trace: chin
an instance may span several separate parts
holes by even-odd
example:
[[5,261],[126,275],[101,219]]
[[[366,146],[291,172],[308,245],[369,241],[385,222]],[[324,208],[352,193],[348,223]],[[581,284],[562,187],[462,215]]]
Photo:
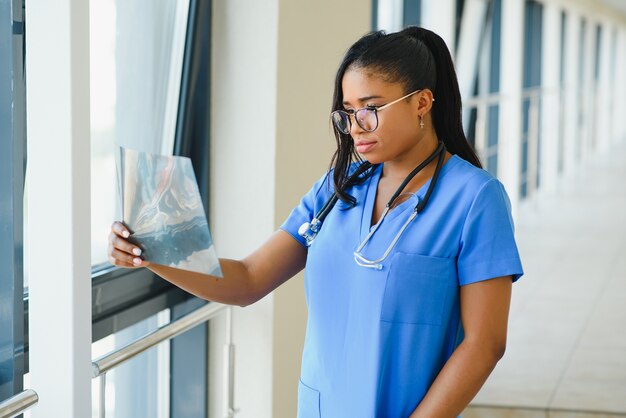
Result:
[[372,164],[378,164],[382,163],[387,160],[383,158],[379,155],[376,155],[376,153],[368,153],[364,154],[360,154],[361,158],[362,158]]

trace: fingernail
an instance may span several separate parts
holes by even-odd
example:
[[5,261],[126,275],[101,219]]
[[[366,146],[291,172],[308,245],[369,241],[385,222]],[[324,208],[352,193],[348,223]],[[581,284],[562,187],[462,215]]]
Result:
[[133,249],[133,254],[138,255],[138,256],[141,255],[142,251],[140,250],[142,249],[136,248]]
[[134,258],[133,261],[133,263],[137,265],[141,264],[142,260],[143,259],[136,257],[138,258]]
[[125,230],[122,232],[122,236],[126,238],[130,237],[129,236],[129,232]]

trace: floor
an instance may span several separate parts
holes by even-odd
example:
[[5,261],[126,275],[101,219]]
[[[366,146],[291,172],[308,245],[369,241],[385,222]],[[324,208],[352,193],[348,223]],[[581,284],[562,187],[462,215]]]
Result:
[[561,182],[556,193],[550,196],[543,196],[521,205],[516,223],[516,236],[526,275],[514,284],[506,354],[462,417],[559,418],[575,418],[626,417],[626,144],[620,144],[607,153],[590,158],[576,173]]

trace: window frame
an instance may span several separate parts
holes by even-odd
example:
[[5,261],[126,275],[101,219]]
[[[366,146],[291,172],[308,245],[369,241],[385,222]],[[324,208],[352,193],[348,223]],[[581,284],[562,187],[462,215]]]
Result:
[[22,319],[24,310],[23,265],[23,207],[26,146],[26,126],[25,103],[26,99],[24,65],[24,0],[13,0],[0,3],[0,56],[5,58],[0,63],[0,108],[4,110],[0,112],[0,195],[2,199],[0,214],[0,225],[5,225],[0,236],[0,263],[4,266],[0,275],[0,298],[3,304],[9,302],[8,315],[0,315],[0,353],[11,357],[0,357],[0,401],[7,399],[23,390],[23,377],[26,369],[24,348],[25,344],[25,323]]
[[[211,1],[190,0],[185,42],[174,146],[174,154],[191,158],[205,210],[209,208],[209,120],[206,116],[209,109],[210,93],[210,65]],[[92,341],[96,341],[149,317],[167,308],[175,308],[182,303],[190,300],[199,299],[161,278],[147,269],[121,269],[106,263],[92,266]],[[22,373],[28,373],[28,294],[20,288],[20,299],[24,307],[23,311],[24,341],[25,365]],[[205,338],[205,353],[208,346]],[[11,0],[22,3],[24,0]],[[177,386],[172,384],[172,391]]]

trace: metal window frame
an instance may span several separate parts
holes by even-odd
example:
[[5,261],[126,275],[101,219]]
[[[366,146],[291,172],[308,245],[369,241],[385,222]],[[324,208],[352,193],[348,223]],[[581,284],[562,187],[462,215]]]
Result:
[[[184,55],[174,153],[191,159],[207,218],[210,223],[209,203],[210,189],[209,175],[210,147],[210,125],[211,35],[212,1],[190,0],[187,34]],[[209,371],[208,362],[209,336],[209,324],[205,323],[170,341],[170,417],[201,418],[208,415],[209,401],[207,395],[201,399],[189,395],[198,393],[197,388],[201,388],[200,393],[208,394]],[[172,307],[171,314],[171,321],[177,320],[206,302],[191,296],[186,302]]]
[[[92,267],[92,287],[93,341],[98,340],[140,321],[162,310],[194,297],[168,282],[146,269],[120,269],[105,263]],[[207,114],[209,96],[208,86],[205,95],[191,89],[199,85],[208,85],[210,78],[208,73],[209,63],[197,63],[201,58],[210,57],[207,33],[210,33],[210,25],[196,25],[197,21],[210,22],[210,2],[203,2],[199,5],[197,0],[190,0],[189,19],[182,72],[181,90],[177,120],[174,154],[190,157],[193,162],[194,169],[205,208],[208,209],[209,189],[208,169],[209,129]],[[25,324],[28,312],[28,297],[24,294],[25,312]]]
[[[210,65],[211,1],[190,0],[184,52],[174,148],[174,154],[191,158],[205,210],[209,208],[209,135]],[[206,302],[165,281],[147,269],[120,269],[108,264],[101,264],[92,267],[92,340],[96,341],[139,322],[167,308],[172,308],[172,321]],[[208,325],[194,330],[194,339],[190,335],[178,337],[172,341],[175,355],[171,356],[171,367],[173,372],[190,364],[207,364],[208,336]],[[191,384],[207,386],[208,382],[208,371],[199,375],[185,376],[180,373],[172,373],[171,399],[183,399],[182,388]],[[24,319],[23,324],[13,321],[11,325],[28,327],[28,295],[24,293],[21,279],[13,291],[19,293],[15,303],[15,309]],[[16,347],[24,347],[24,364],[14,372],[16,379],[20,379],[16,393],[20,391],[23,374],[28,372],[28,329],[21,333],[23,340],[15,339]],[[13,193],[19,193],[20,206],[15,208],[14,213],[22,222],[23,170],[21,183],[14,177],[0,183],[0,194],[7,184],[21,184]],[[171,402],[171,418],[182,414],[181,403]],[[205,400],[201,408],[193,413],[205,417],[209,401]],[[21,248],[12,257],[20,257],[16,267],[22,269]],[[0,154],[3,149],[9,143],[0,142]],[[15,27],[23,27],[17,18]],[[187,356],[175,354],[187,351]],[[24,0],[10,0],[22,4]],[[0,22],[0,31],[4,26],[5,22]],[[0,293],[5,290],[0,283]],[[1,255],[7,257],[7,251]],[[0,1],[0,6],[6,4]]]
[[24,47],[23,0],[0,0],[0,54],[3,58],[0,62],[0,197],[0,263],[3,267],[0,271],[0,303],[10,315],[0,315],[0,401],[7,399],[23,390],[23,376],[25,368],[24,347],[24,321],[22,321],[24,309],[23,290],[23,198],[24,186],[26,131],[25,104],[26,97],[24,71]]

